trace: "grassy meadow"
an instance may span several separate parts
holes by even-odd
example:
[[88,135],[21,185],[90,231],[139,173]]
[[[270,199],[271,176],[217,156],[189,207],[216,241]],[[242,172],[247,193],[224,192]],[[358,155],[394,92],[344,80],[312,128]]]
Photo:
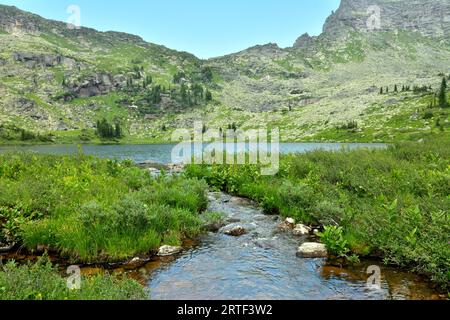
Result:
[[198,180],[163,176],[157,179],[152,179],[148,173],[136,167],[130,162],[122,162],[88,157],[80,153],[76,156],[51,156],[28,154],[4,154],[0,156],[0,202],[1,242],[19,242],[31,251],[40,246],[57,251],[63,256],[75,262],[121,261],[142,254],[147,254],[156,250],[163,244],[178,246],[183,238],[196,236],[200,231],[202,224],[199,213],[205,209],[207,202],[205,192],[206,184]]

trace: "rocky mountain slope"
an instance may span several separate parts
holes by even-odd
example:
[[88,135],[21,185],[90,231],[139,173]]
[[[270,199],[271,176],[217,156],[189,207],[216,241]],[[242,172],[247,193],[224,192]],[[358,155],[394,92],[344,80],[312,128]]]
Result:
[[[182,127],[191,128],[194,121],[202,119],[207,127],[226,128],[232,124],[244,129],[260,127],[280,127],[283,140],[298,141],[311,140],[378,141],[418,138],[425,134],[444,134],[450,131],[448,111],[431,107],[443,76],[450,75],[450,0],[407,1],[403,0],[342,0],[340,7],[326,21],[323,32],[319,37],[301,36],[291,48],[280,48],[275,44],[257,46],[235,54],[208,60],[201,60],[192,55],[145,42],[137,36],[114,32],[103,33],[87,28],[69,30],[65,23],[47,20],[15,8],[0,5],[0,140],[17,139],[22,129],[43,135],[52,134],[49,140],[68,141],[76,140],[89,141],[95,139],[94,130],[98,119],[106,118],[112,122],[119,122],[125,130],[128,141],[168,141],[172,130]],[[379,7],[379,28],[367,28],[367,21],[374,18],[373,4]]]

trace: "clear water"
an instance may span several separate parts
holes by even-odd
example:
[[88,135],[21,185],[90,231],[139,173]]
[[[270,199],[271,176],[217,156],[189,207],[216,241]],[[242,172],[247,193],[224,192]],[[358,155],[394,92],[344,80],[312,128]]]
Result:
[[[280,221],[272,216],[264,215],[260,209],[242,199],[229,196],[221,193],[211,195],[209,210],[224,213],[227,218],[239,220],[238,224],[247,229],[248,233],[240,237],[231,237],[221,233],[209,234],[200,239],[200,245],[190,249],[175,259],[164,260],[157,264],[151,263],[139,271],[150,289],[152,299],[191,300],[207,300],[211,299],[232,300],[240,299],[303,300],[352,299],[356,300],[383,299],[436,299],[440,298],[424,280],[409,273],[383,266],[381,262],[367,262],[351,269],[328,266],[325,259],[303,259],[296,257],[296,250],[306,239],[297,238],[288,233],[273,233]],[[372,264],[380,265],[381,271],[381,288],[373,289],[367,286],[367,267]]]
[[[153,144],[151,145],[83,145],[82,148],[85,154],[106,158],[129,159],[139,162],[149,161],[157,163],[166,164],[174,162],[171,157],[172,151],[175,145],[171,144]],[[279,145],[281,154],[294,153],[300,153],[319,149],[326,150],[339,150],[343,148],[351,149],[364,148],[385,148],[386,144],[363,144],[353,143],[349,144],[333,143],[283,143]],[[77,145],[36,145],[34,146],[0,146],[0,152],[15,151],[28,151],[46,154],[73,154],[78,152]],[[255,151],[256,145],[246,145],[246,150]]]

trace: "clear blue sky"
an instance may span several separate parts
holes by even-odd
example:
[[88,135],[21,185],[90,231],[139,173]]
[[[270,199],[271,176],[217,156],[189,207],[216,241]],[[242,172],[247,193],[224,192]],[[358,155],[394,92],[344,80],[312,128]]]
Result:
[[170,48],[190,52],[202,58],[209,58],[239,51],[254,45],[274,42],[283,47],[291,46],[299,35],[307,32],[314,36],[320,34],[326,17],[339,6],[340,0],[126,0],[0,0],[1,4],[14,5],[21,9],[35,13],[50,19],[66,21],[69,15],[65,11],[70,4],[78,5],[81,10],[81,25],[104,31],[113,30],[139,35],[147,41],[164,45]]

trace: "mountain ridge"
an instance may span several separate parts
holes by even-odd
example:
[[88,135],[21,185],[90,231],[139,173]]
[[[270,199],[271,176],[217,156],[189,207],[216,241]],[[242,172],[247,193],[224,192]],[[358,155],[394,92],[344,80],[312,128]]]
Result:
[[[100,32],[93,29],[68,30],[63,22],[51,21],[19,9],[0,5],[0,56],[0,126],[22,128],[36,132],[51,133],[59,140],[68,136],[72,139],[95,140],[94,130],[98,120],[104,118],[112,122],[120,122],[126,130],[128,137],[166,142],[174,128],[190,128],[195,121],[202,120],[207,127],[226,128],[234,124],[243,129],[278,126],[282,131],[282,139],[291,141],[344,139],[367,141],[383,141],[421,134],[421,130],[430,126],[429,121],[409,122],[428,103],[439,86],[441,74],[450,74],[450,42],[440,34],[448,33],[446,25],[442,28],[441,15],[447,16],[448,2],[439,0],[430,8],[442,8],[441,12],[416,23],[398,22],[390,28],[367,30],[364,22],[368,17],[367,0],[349,1],[343,0],[338,10],[328,18],[321,35],[312,38],[307,33],[299,37],[293,47],[281,48],[275,43],[254,46],[233,54],[205,60],[185,52],[181,52],[148,42],[137,36],[116,32]],[[403,0],[377,0],[369,2],[392,8],[381,12],[381,21],[390,21],[407,2]],[[424,98],[412,92],[392,93],[394,86],[431,87]],[[382,130],[381,126],[401,115],[401,125],[410,128],[400,130],[394,121],[390,130]],[[360,123],[357,130],[337,130],[352,121]],[[379,87],[391,87],[389,96],[378,94]],[[442,116],[442,123],[448,124],[447,116]],[[15,136],[5,132],[3,137]]]

